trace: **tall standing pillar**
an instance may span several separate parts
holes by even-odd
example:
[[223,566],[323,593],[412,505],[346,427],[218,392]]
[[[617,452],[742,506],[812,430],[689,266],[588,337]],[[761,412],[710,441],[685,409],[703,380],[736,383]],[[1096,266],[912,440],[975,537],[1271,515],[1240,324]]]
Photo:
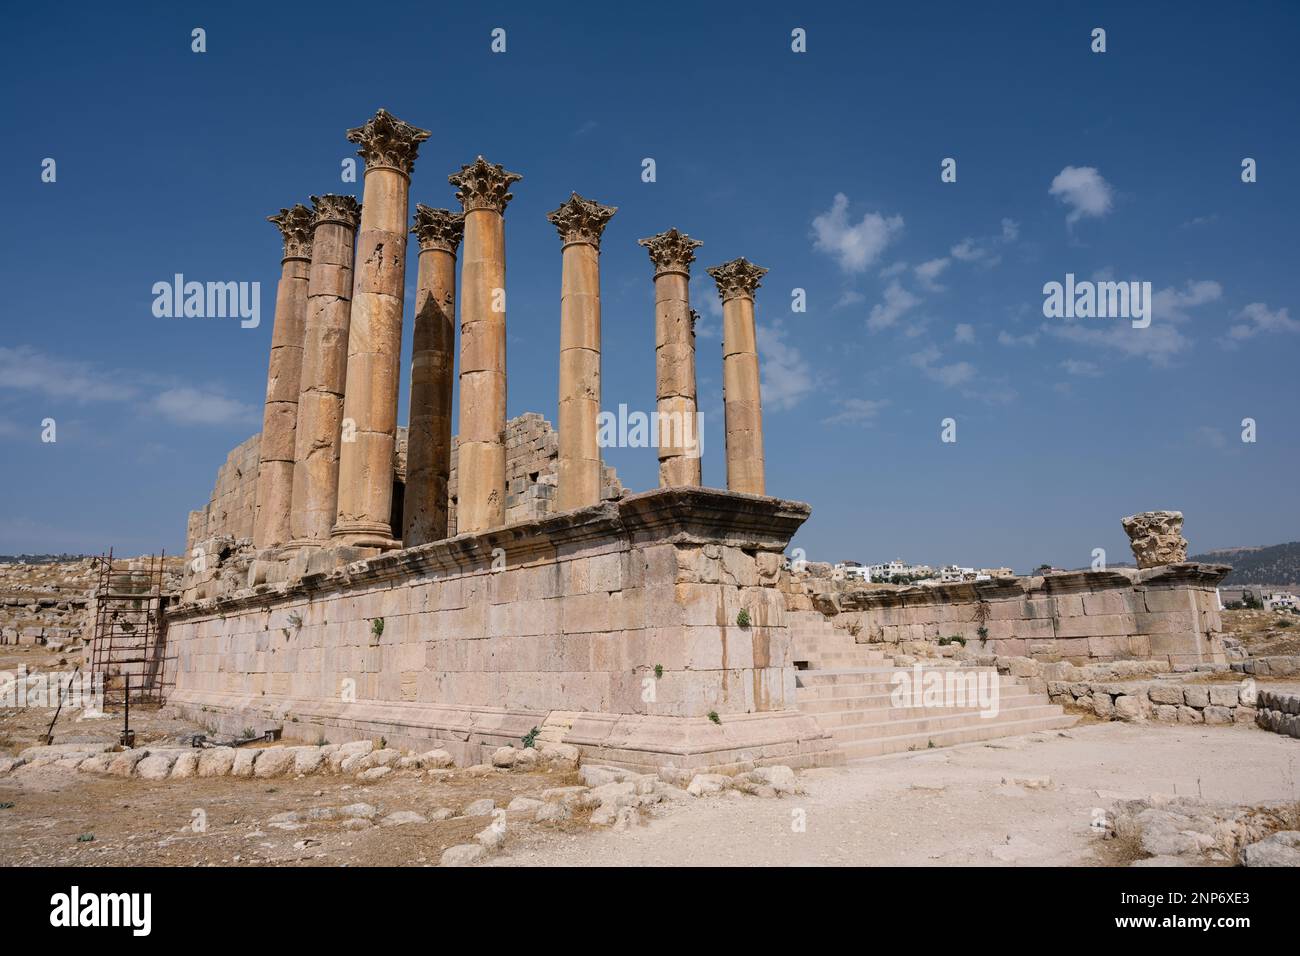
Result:
[[479,158],[448,177],[465,212],[464,239],[462,245],[460,411],[457,458],[458,484],[457,533],[482,532],[505,524],[506,329],[504,209],[513,197],[508,188],[523,177]]
[[657,413],[659,420],[659,483],[661,487],[699,486],[701,482],[701,437],[698,430],[694,318],[689,302],[689,269],[701,242],[673,229],[638,241],[647,248],[654,267]]
[[303,360],[303,344],[307,305],[309,263],[311,255],[313,213],[306,206],[298,204],[267,219],[280,229],[283,239],[282,272],[278,280],[256,488],[253,537],[255,548],[269,548],[285,544],[289,539],[298,402]]
[[311,198],[315,208],[314,237],[308,289],[306,330],[295,442],[292,509],[290,521],[291,543],[294,547],[322,546],[328,544],[337,509],[339,451],[351,309],[355,236],[362,208],[352,196],[326,195]]
[[429,138],[430,132],[400,121],[382,109],[363,126],[348,131],[347,138],[358,145],[366,164],[350,326],[340,459],[337,518],[331,535],[338,543],[360,547],[391,549],[398,546],[391,523],[401,346],[407,223],[410,176],[420,143]]
[[754,293],[767,270],[751,263],[742,257],[707,270],[716,282],[723,306],[724,399],[728,490],[759,495],[765,494],[764,461],[760,382],[754,311]]
[[448,537],[448,485],[450,472],[455,331],[456,252],[463,235],[464,214],[417,204],[413,232],[420,242],[408,424],[407,473],[403,506],[403,545],[408,548]]
[[560,512],[600,503],[602,463],[597,435],[597,423],[601,402],[601,323],[599,273],[599,248],[602,231],[618,209],[582,198],[574,192],[569,200],[546,216],[556,227],[563,242],[562,259],[558,418],[559,436],[556,507]]

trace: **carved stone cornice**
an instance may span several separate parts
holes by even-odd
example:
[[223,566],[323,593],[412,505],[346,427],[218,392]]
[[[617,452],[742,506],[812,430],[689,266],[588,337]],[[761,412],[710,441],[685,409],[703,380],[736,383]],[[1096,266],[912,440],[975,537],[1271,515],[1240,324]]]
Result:
[[603,205],[573,192],[570,199],[547,215],[548,221],[555,225],[564,244],[582,243],[589,244],[599,249],[601,236],[606,225],[617,211],[617,207]]
[[746,298],[753,299],[755,290],[760,286],[760,278],[769,271],[752,263],[741,257],[708,269],[707,273],[715,279],[722,302],[735,298]]
[[673,273],[689,276],[690,265],[695,259],[694,250],[702,245],[702,241],[694,239],[674,228],[670,228],[666,231],[653,236],[638,240],[638,244],[647,248],[651,260],[655,267],[655,276]]
[[513,196],[508,190],[513,183],[522,180],[522,175],[505,170],[501,164],[489,164],[480,154],[473,163],[463,166],[460,172],[449,175],[448,180],[450,184],[458,187],[456,197],[462,204],[465,212],[481,209],[487,209],[503,215],[506,206]]
[[359,144],[358,155],[364,158],[367,168],[391,168],[409,176],[414,166],[419,144],[430,137],[430,131],[421,129],[398,119],[383,109],[379,109],[373,118],[362,126],[347,131],[347,140]]
[[283,241],[283,259],[311,259],[314,212],[299,202],[289,209],[282,208],[277,215],[266,217],[280,230]]
[[320,196],[310,196],[315,210],[313,226],[319,226],[326,223],[339,224],[354,229],[358,226],[362,206],[354,197],[345,195],[327,194]]
[[417,236],[421,251],[432,250],[441,250],[455,255],[463,236],[465,214],[445,209],[433,208],[423,204],[417,204],[415,208],[414,223],[410,232]]

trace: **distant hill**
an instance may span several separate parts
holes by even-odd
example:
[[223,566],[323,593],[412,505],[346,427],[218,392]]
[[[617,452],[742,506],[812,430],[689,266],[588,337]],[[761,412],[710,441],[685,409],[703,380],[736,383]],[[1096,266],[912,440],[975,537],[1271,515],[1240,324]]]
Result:
[[1231,564],[1234,568],[1223,583],[1228,586],[1249,584],[1266,585],[1300,585],[1300,541],[1270,546],[1226,548],[1189,556],[1190,561]]
[[39,564],[70,563],[84,560],[88,555],[61,553],[63,554],[22,554],[16,555],[0,554],[0,564]]

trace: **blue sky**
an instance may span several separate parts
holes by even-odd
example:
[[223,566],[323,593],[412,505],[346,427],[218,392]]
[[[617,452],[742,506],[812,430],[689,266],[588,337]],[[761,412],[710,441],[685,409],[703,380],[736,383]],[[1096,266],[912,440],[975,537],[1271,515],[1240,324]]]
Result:
[[[674,225],[701,240],[692,302],[702,315],[698,360],[707,485],[724,486],[719,308],[705,267],[742,255],[770,269],[758,294],[769,493],[812,502],[813,517],[795,541],[814,559],[1079,567],[1101,546],[1117,561],[1129,557],[1119,518],[1142,509],[1180,508],[1193,549],[1300,539],[1295,499],[1300,443],[1296,412],[1300,309],[1296,288],[1297,25],[1295,4],[810,4],[500,4],[482,12],[468,5],[390,2],[379,9],[337,4],[26,5],[8,12],[0,46],[7,147],[0,154],[10,211],[0,349],[0,552],[180,549],[188,510],[203,505],[226,451],[259,428],[281,242],[265,216],[317,192],[358,192],[338,174],[353,149],[343,135],[382,107],[431,132],[414,170],[411,202],[452,205],[447,175],[479,153],[525,175],[507,212],[509,413],[556,414],[560,241],[544,217],[573,191],[620,208],[603,237],[604,406],[654,407],[652,267],[636,240]],[[1150,329],[1111,319],[1044,319],[1042,286],[1065,277],[1150,281],[1156,302]],[[229,319],[155,319],[150,288],[180,271],[192,280],[261,281],[263,322],[254,330]],[[656,484],[654,450],[610,449],[606,457],[636,491]],[[207,53],[190,52],[192,28],[206,29]],[[1106,28],[1106,53],[1090,52],[1092,28]],[[1257,160],[1258,182],[1241,182],[1242,158]],[[957,420],[957,442],[940,442],[941,420]],[[807,53],[791,52],[792,29],[807,30]],[[944,158],[957,160],[957,182],[939,181]],[[1240,441],[1244,417],[1257,420],[1257,442]],[[40,441],[45,417],[57,421],[57,443]],[[57,182],[40,181],[44,158],[57,160]],[[506,53],[490,52],[495,27],[506,29]],[[656,160],[657,182],[641,182],[643,158]],[[807,312],[790,310],[794,288],[806,289]]]

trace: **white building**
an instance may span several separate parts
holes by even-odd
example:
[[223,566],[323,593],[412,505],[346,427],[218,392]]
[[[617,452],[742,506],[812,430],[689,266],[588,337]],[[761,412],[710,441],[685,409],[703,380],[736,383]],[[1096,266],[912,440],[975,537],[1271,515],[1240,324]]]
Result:
[[1263,595],[1262,602],[1265,610],[1269,611],[1278,610],[1295,610],[1297,606],[1297,596],[1289,592],[1271,592]]

